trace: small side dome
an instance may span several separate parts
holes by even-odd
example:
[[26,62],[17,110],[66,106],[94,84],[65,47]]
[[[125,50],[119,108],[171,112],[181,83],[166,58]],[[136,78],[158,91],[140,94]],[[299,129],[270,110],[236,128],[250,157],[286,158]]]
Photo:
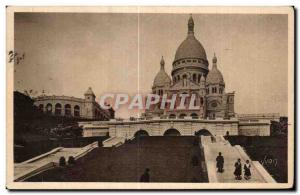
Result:
[[164,67],[165,63],[163,57],[162,58],[160,64],[161,67],[160,70],[155,77],[153,85],[153,87],[161,87],[166,85],[167,84],[171,84],[171,79],[167,73],[165,71]]
[[213,61],[213,66],[211,70],[209,72],[206,79],[206,84],[223,84],[223,85],[225,84],[224,81],[222,73],[218,70],[217,65],[217,59],[215,55],[214,54]]

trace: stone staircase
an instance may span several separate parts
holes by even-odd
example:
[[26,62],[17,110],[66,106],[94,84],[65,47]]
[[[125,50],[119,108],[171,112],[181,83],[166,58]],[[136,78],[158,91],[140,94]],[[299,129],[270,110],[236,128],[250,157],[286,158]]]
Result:
[[[209,136],[201,136],[201,141],[204,152],[205,159],[209,182],[224,183],[274,183],[275,181],[265,169],[259,163],[251,161],[249,157],[240,146],[233,146],[221,136],[219,136],[212,138]],[[238,158],[240,158],[243,166],[246,160],[250,160],[251,168],[251,173],[252,175],[250,180],[244,180],[246,179],[239,180],[235,180],[235,177],[233,173],[235,169],[234,165]],[[224,158],[224,173],[218,173],[216,167],[216,158],[219,152],[221,152]]]
[[93,149],[98,147],[98,142],[93,143],[81,148],[67,148],[59,147],[52,150],[48,152],[28,160],[21,163],[15,163],[14,166],[14,180],[17,181],[23,181],[29,178],[42,172],[55,167],[56,166],[58,166],[60,157],[65,157],[66,161],[67,161],[70,156],[73,156],[76,160],[81,157],[85,155]]
[[103,141],[103,147],[118,147],[125,143],[125,138],[123,137],[113,137],[109,138]]

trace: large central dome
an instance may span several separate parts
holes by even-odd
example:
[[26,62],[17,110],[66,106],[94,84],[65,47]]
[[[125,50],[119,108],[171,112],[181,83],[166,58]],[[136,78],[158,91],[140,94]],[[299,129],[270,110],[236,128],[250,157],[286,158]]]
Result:
[[174,62],[178,61],[178,60],[190,58],[191,59],[198,59],[207,60],[207,58],[205,50],[200,42],[195,38],[194,33],[194,22],[192,17],[190,17],[188,23],[188,35],[186,39],[181,43],[176,52]]
[[182,59],[190,58],[197,59],[202,59],[207,60],[206,52],[201,44],[193,35],[190,35],[181,43],[176,52],[174,61],[176,61]]

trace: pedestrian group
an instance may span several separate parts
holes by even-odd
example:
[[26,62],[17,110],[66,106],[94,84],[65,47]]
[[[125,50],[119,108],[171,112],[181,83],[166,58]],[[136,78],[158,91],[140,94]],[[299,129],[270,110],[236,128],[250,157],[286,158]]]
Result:
[[[235,169],[233,174],[235,175],[235,179],[238,180],[242,180],[242,166],[241,159],[237,159],[237,160],[234,165]],[[221,173],[224,172],[224,168],[223,170],[224,164],[224,157],[223,157],[221,152],[219,152],[219,154],[216,159],[216,162],[217,172]],[[244,178],[247,180],[251,179],[251,168],[250,161],[248,160],[246,160],[246,164],[244,164]]]

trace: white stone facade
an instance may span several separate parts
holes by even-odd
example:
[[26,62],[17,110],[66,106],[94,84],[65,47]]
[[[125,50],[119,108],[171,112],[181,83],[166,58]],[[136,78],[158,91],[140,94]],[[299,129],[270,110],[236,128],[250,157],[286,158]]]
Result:
[[160,69],[156,76],[155,76],[152,88],[152,93],[160,96],[167,95],[169,100],[175,94],[179,97],[180,95],[185,94],[189,95],[184,106],[186,107],[190,106],[191,96],[195,96],[194,106],[199,108],[192,110],[187,108],[185,109],[179,109],[180,99],[177,99],[174,109],[169,107],[165,109],[161,109],[159,103],[146,110],[144,117],[159,117],[163,116],[168,117],[175,117],[182,118],[188,116],[195,118],[205,119],[209,118],[212,119],[219,118],[230,119],[231,117],[235,117],[234,106],[234,92],[228,93],[225,92],[225,84],[222,73],[217,69],[217,59],[215,55],[212,61],[212,67],[209,71],[209,63],[206,56],[206,52],[203,46],[196,38],[194,34],[194,22],[191,16],[188,22],[188,31],[186,39],[180,44],[176,52],[172,67],[171,78],[165,71],[165,63],[162,57],[160,64]]
[[81,122],[78,124],[84,128],[84,137],[96,136],[100,136],[108,132],[110,137],[121,137],[125,138],[130,139],[135,136],[138,131],[146,131],[149,136],[161,136],[165,135],[166,131],[172,129],[176,130],[183,136],[191,136],[196,134],[197,132],[201,134],[207,132],[211,135],[217,136],[219,135],[224,136],[228,134],[230,135],[265,136],[270,136],[270,123],[265,122],[245,123],[240,123],[236,118],[232,118],[229,120],[218,119],[214,120],[192,119],[188,118],[182,119],[165,119],[155,118],[150,120],[140,120],[132,121],[128,120],[120,121],[112,120],[105,122],[93,121],[95,122]]

